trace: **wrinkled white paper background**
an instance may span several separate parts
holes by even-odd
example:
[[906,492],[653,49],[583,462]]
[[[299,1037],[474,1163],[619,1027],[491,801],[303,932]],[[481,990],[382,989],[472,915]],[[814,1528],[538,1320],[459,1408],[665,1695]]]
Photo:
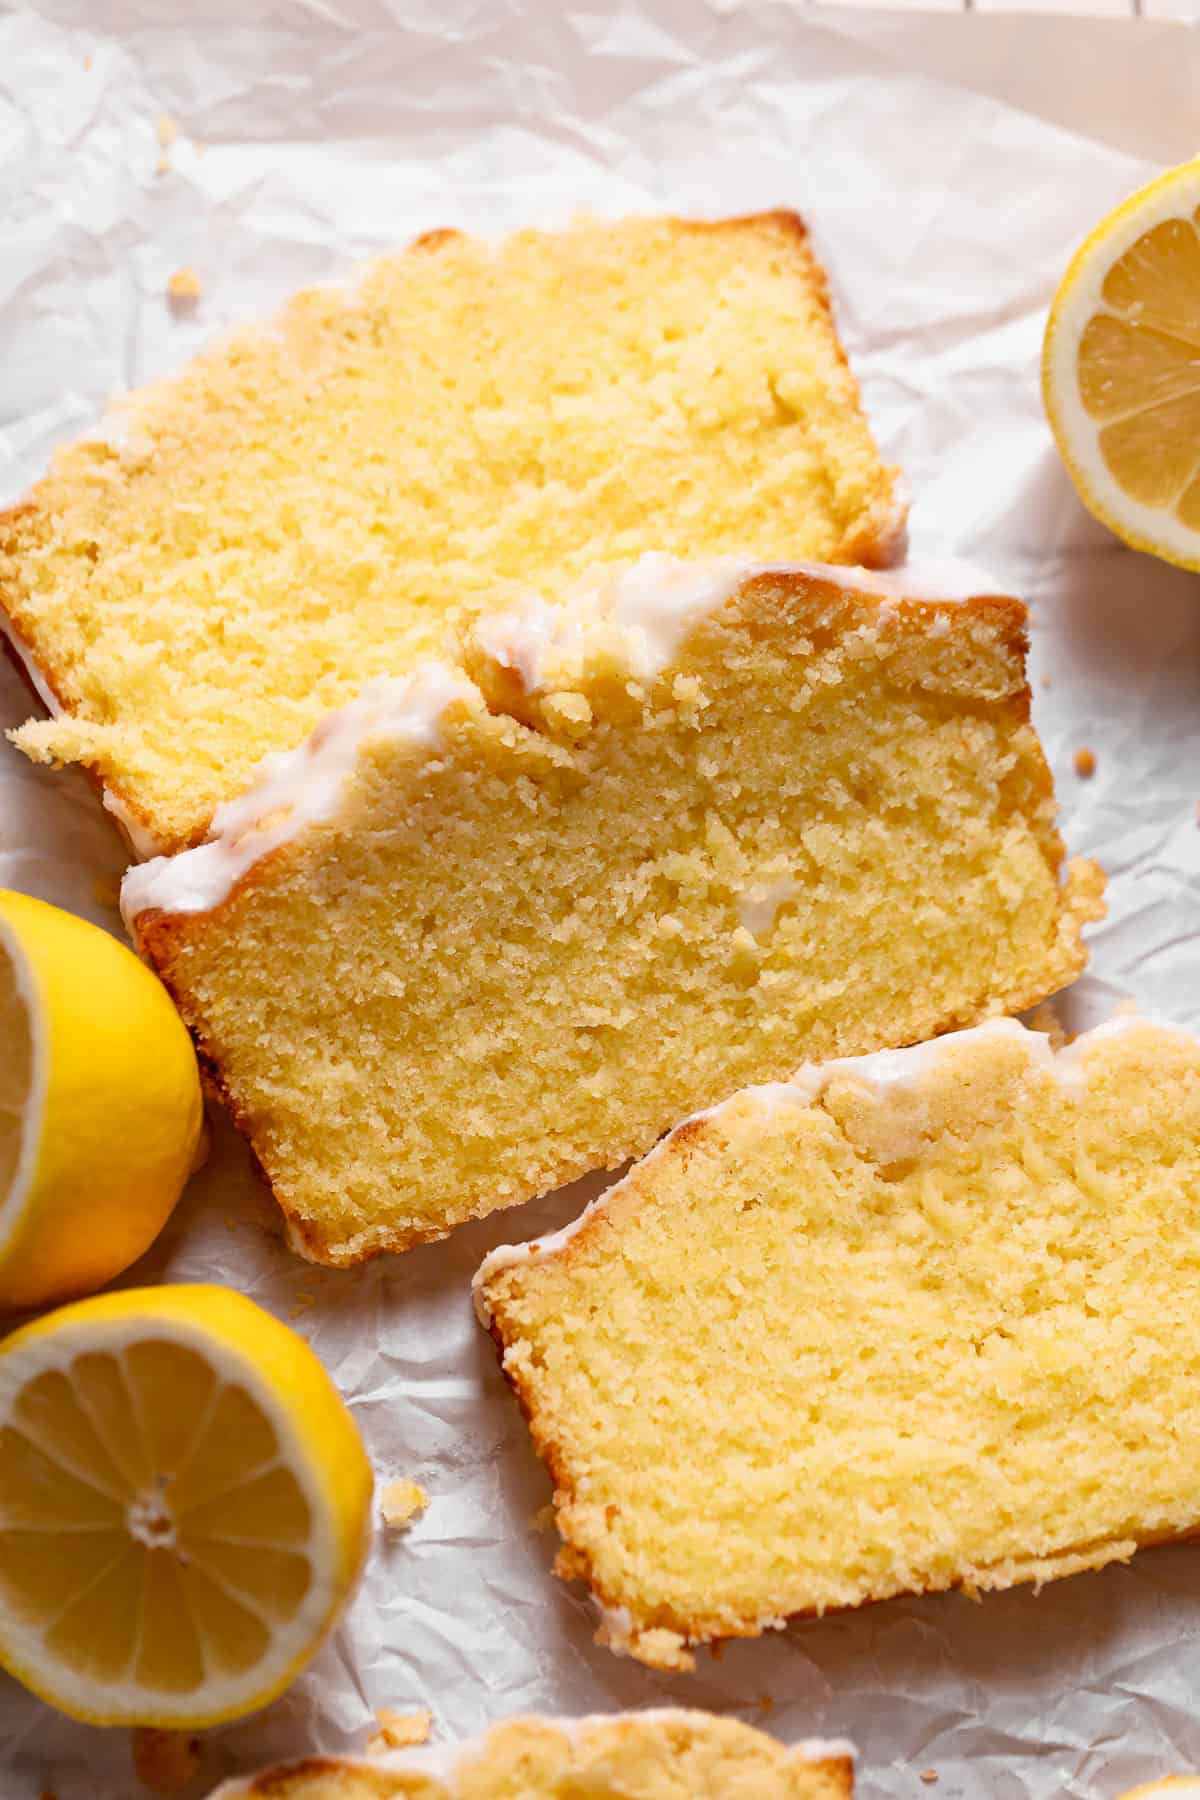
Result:
[[[648,0],[560,9],[474,0],[217,0],[187,9],[164,0],[51,0],[0,22],[0,482],[15,494],[40,470],[53,443],[87,426],[112,392],[177,365],[219,328],[418,230],[449,223],[490,230],[596,210],[670,208],[703,213],[794,203],[808,215],[831,273],[841,326],[883,443],[912,479],[915,544],[973,555],[1032,598],[1036,714],[1058,779],[1067,842],[1108,866],[1111,910],[1070,1016],[1091,1023],[1127,992],[1161,1015],[1200,1027],[1200,580],[1124,551],[1076,503],[1040,414],[1036,372],[1044,309],[1071,247],[1104,211],[1162,164],[1193,153],[1200,44],[1185,28],[1026,18],[830,14],[784,6]],[[1108,1796],[1165,1770],[1200,1765],[1200,1549],[1156,1550],[1124,1568],[972,1604],[960,1596],[891,1604],[702,1657],[695,1678],[660,1677],[592,1646],[589,1605],[548,1575],[555,1541],[530,1529],[548,1487],[467,1301],[468,1279],[487,1248],[573,1217],[580,1196],[561,1196],[459,1232],[451,1242],[351,1274],[313,1270],[290,1256],[238,1142],[226,1129],[161,1241],[128,1279],[224,1280],[296,1323],[332,1371],[366,1435],[379,1476],[412,1475],[432,1492],[430,1510],[405,1538],[378,1538],[349,1620],[306,1677],[263,1717],[211,1735],[197,1787],[280,1754],[361,1746],[373,1707],[432,1707],[438,1735],[461,1736],[521,1708],[573,1712],[668,1702],[708,1705],[767,1725],[784,1737],[844,1731],[858,1740],[866,1795],[917,1795],[919,1770],[937,1769],[944,1797]],[[120,930],[110,897],[123,857],[83,779],[39,770],[0,750],[0,878]],[[135,1800],[127,1737],[63,1722],[0,1678],[0,1797]],[[173,317],[163,299],[168,272],[190,263],[205,292],[193,316]],[[161,113],[181,123],[170,175],[155,176]],[[28,711],[22,688],[7,671],[0,682],[0,717],[15,724]],[[1073,775],[1072,752],[1087,742],[1099,760],[1090,784]]]

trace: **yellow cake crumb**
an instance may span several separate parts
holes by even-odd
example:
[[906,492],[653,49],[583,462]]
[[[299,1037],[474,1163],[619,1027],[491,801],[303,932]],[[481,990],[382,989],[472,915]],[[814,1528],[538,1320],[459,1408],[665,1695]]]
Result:
[[131,1753],[135,1773],[140,1781],[154,1793],[166,1796],[173,1795],[188,1784],[198,1771],[201,1758],[201,1743],[199,1737],[187,1733],[139,1726],[131,1734]]
[[174,117],[168,112],[163,112],[157,117],[156,126],[158,141],[162,148],[167,149],[173,144],[178,136],[178,124]]
[[420,1745],[429,1739],[433,1715],[427,1709],[405,1714],[383,1706],[375,1712],[379,1729],[370,1736],[367,1743],[368,1755],[379,1755],[391,1750]]
[[1095,753],[1090,747],[1082,746],[1076,750],[1073,761],[1075,770],[1078,776],[1085,779],[1092,778],[1098,765]]
[[402,1530],[428,1507],[430,1497],[425,1489],[410,1479],[401,1479],[389,1483],[383,1490],[381,1497],[381,1511],[386,1526],[392,1530]]
[[184,304],[192,303],[198,300],[203,290],[201,279],[195,270],[189,267],[181,267],[172,272],[167,282],[167,292],[169,299],[173,302]]

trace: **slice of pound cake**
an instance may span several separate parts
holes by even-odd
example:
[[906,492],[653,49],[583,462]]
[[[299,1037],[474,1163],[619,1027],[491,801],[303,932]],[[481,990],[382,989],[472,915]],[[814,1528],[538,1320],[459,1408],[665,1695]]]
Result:
[[298,1249],[337,1264],[444,1235],[450,1226],[642,1153],[678,1118],[751,1080],[784,1076],[802,1059],[903,1043],[1039,999],[1082,967],[1081,924],[1098,910],[1099,871],[1085,863],[1061,885],[1050,778],[1027,716],[1021,605],[1005,598],[929,599],[920,583],[818,568],[688,565],[655,557],[569,604],[486,621],[466,653],[473,677],[434,663],[407,681],[376,684],[219,814],[211,843],[129,871],[122,904],[139,947],[168,985],[289,1219]]
[[781,1626],[792,1616],[958,1585],[971,1593],[1090,1570],[1200,1529],[1200,1362],[1192,1342],[1200,1300],[1200,1040],[1174,1029],[1123,1018],[1055,1053],[1048,1038],[1004,1019],[915,1048],[803,1068],[790,1082],[750,1088],[681,1126],[559,1238],[493,1253],[476,1277],[477,1304],[555,1480],[561,1575],[587,1579],[603,1610],[600,1639],[657,1667],[690,1668],[692,1646]]
[[853,1748],[843,1741],[808,1740],[790,1748],[740,1722],[692,1710],[658,1709],[570,1720],[532,1717],[509,1720],[468,1744],[421,1747],[367,1760],[315,1759],[266,1770],[259,1776],[224,1784],[211,1800],[568,1800],[741,1800],[854,1800]]
[[84,763],[142,854],[199,841],[217,804],[241,792],[264,753],[295,747],[319,718],[379,675],[399,676],[443,643],[448,623],[507,606],[531,589],[560,598],[591,564],[625,565],[646,551],[887,564],[902,542],[904,508],[878,455],[832,321],[824,277],[795,214],[779,212],[709,224],[648,217],[518,234],[495,245],[443,230],[370,265],[355,284],[300,293],[270,325],[240,332],[169,380],[131,397],[106,437],[65,448],[25,504],[0,519],[0,614],[53,719],[23,726],[14,739],[35,760]]

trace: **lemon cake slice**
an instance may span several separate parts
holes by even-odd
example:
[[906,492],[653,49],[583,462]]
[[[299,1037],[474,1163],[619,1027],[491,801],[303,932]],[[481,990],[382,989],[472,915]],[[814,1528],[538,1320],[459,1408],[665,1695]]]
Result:
[[1099,906],[1100,871],[1077,864],[1061,886],[1050,777],[1028,720],[1020,603],[1000,597],[922,598],[922,581],[807,567],[694,566],[651,557],[569,603],[486,620],[465,653],[472,675],[433,662],[407,680],[374,685],[219,814],[211,843],[130,870],[121,899],[137,943],[171,990],[308,1257],[340,1264],[443,1235],[453,1225],[642,1153],[680,1117],[752,1080],[786,1076],[800,1059],[900,1044],[1038,1000],[1082,967],[1081,925]]
[[744,1723],[694,1710],[652,1709],[640,1712],[570,1719],[520,1717],[496,1726],[478,1739],[458,1745],[432,1745],[369,1759],[310,1759],[222,1785],[211,1800],[564,1800],[567,1795],[586,1795],[589,1800],[751,1800],[854,1800],[854,1751],[846,1741],[807,1740],[789,1748]]
[[536,591],[558,599],[591,564],[625,565],[645,551],[887,564],[902,542],[904,507],[878,455],[830,314],[825,278],[792,212],[705,223],[646,217],[519,233],[496,245],[441,231],[370,265],[356,285],[301,292],[270,326],[241,331],[170,380],[131,396],[107,435],[62,450],[27,502],[0,519],[0,604],[14,648],[55,717],[23,726],[14,739],[34,759],[86,765],[142,855],[199,841],[217,804],[241,792],[264,753],[293,748],[324,713],[353,698],[372,677],[403,675],[422,655],[441,650],[447,625]]
[[1056,1052],[1047,1037],[1003,1019],[914,1048],[802,1068],[789,1082],[752,1087],[682,1125],[559,1238],[494,1252],[476,1277],[476,1297],[554,1480],[563,1576],[586,1578],[602,1608],[600,1639],[656,1667],[691,1667],[693,1646],[782,1626],[790,1616],[960,1585],[971,1592],[1067,1576],[1200,1529],[1200,1365],[1191,1342],[1200,1296],[1200,1041],[1178,1030],[1123,1018]]

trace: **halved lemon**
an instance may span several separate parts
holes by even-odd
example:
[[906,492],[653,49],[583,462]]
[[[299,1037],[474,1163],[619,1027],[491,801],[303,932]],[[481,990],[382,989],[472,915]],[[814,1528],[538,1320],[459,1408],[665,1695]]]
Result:
[[73,1717],[105,1725],[138,1724],[187,1730],[243,1715],[278,1695],[311,1656],[354,1589],[367,1548],[373,1475],[354,1421],[316,1357],[296,1334],[247,1299],[225,1289],[197,1285],[134,1290],[92,1298],[58,1310],[0,1343],[0,1664],[41,1697]]
[[1070,263],[1052,304],[1043,347],[1043,394],[1049,422],[1075,484],[1086,506],[1127,543],[1187,568],[1200,569],[1200,158],[1170,171],[1129,198],[1096,228]]
[[98,1288],[127,1267],[147,1248],[167,1220],[193,1165],[203,1128],[202,1101],[196,1059],[186,1030],[161,982],[124,946],[95,925],[32,897],[0,890],[0,1311],[47,1304]]

